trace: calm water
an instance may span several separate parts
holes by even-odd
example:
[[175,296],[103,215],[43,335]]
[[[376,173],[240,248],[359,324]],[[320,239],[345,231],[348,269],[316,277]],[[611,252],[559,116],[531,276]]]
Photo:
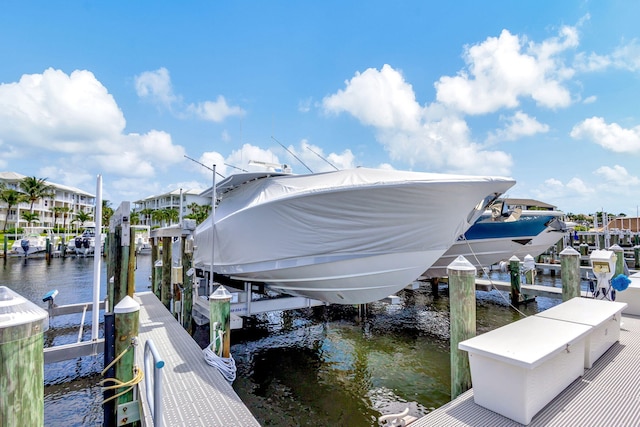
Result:
[[[261,424],[267,426],[377,426],[377,416],[400,411],[409,406],[411,415],[420,416],[450,400],[449,341],[448,300],[445,287],[440,287],[440,297],[434,297],[429,284],[418,290],[400,292],[401,304],[395,305],[381,303],[369,304],[366,318],[360,318],[356,306],[335,306],[266,314],[255,317],[250,328],[232,333],[232,352],[239,370],[234,388]],[[50,426],[75,426],[98,425],[102,424],[101,391],[98,384],[103,366],[102,357],[86,357],[45,366],[45,425]],[[92,301],[93,258],[66,258],[47,261],[40,259],[16,259],[0,260],[0,285],[7,286],[44,308],[42,298],[51,288],[60,290],[55,303],[62,304]],[[493,292],[477,292],[477,312],[478,334],[518,319],[520,315],[510,309],[503,293]],[[44,338],[47,346],[76,342],[81,315],[53,318]],[[136,291],[149,290],[150,256],[141,255],[136,272]],[[528,315],[556,304],[560,301],[538,297],[537,301],[520,308]],[[198,328],[193,336],[202,347],[208,343],[208,328]],[[538,276],[539,283],[560,286],[560,278]],[[496,280],[508,280],[508,274],[491,273]],[[105,294],[105,268],[103,264],[101,299]],[[83,339],[90,339],[90,314]]]

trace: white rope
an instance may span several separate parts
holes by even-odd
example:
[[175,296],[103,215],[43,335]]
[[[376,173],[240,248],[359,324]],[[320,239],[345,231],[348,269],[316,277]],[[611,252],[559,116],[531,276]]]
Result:
[[226,380],[231,383],[235,380],[236,376],[236,368],[235,361],[232,356],[226,358],[219,356],[216,352],[212,350],[214,343],[207,345],[203,351],[203,352],[206,363],[217,368]]

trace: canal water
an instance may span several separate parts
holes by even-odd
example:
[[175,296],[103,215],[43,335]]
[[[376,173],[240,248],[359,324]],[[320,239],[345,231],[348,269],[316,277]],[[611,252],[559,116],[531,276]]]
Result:
[[[263,426],[376,426],[379,415],[400,412],[408,407],[411,415],[420,416],[450,401],[449,325],[446,286],[441,286],[437,296],[432,293],[430,285],[424,284],[420,289],[400,291],[400,304],[376,303],[368,304],[366,316],[360,316],[357,307],[339,305],[257,315],[246,330],[232,332],[232,353],[238,369],[234,389]],[[45,365],[45,426],[73,426],[102,425],[100,374],[103,367],[102,357],[83,357],[75,360]],[[58,290],[57,305],[92,301],[93,258],[19,259],[10,259],[0,261],[0,285],[7,286],[45,309],[42,297],[53,288]],[[507,295],[498,291],[477,292],[477,330],[481,333],[517,320],[521,315],[509,307]],[[50,328],[45,334],[45,346],[64,344],[77,341],[81,314],[51,318]],[[149,291],[151,266],[149,255],[142,255],[137,258],[136,291]],[[558,299],[538,297],[536,301],[519,308],[524,314],[530,315],[559,303]],[[208,327],[195,329],[194,338],[203,348],[208,343]],[[537,276],[537,284],[561,286],[560,277]],[[87,323],[82,334],[84,340],[90,340],[91,316],[87,314]],[[508,273],[491,272],[495,280],[509,281]],[[103,263],[101,299],[105,296],[105,267]]]

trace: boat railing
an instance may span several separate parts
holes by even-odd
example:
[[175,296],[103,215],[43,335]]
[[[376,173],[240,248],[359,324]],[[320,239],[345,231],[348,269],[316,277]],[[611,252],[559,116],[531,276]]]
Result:
[[[146,399],[149,404],[153,421],[155,427],[162,427],[162,373],[161,369],[164,367],[164,363],[151,339],[148,339],[145,344],[144,355],[144,372]],[[151,367],[151,356],[153,359],[153,384],[150,384],[152,378],[149,374]]]

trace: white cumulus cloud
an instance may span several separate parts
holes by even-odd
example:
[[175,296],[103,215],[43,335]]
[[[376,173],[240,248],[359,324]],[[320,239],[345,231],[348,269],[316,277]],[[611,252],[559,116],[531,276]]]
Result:
[[595,143],[608,150],[618,153],[631,153],[635,154],[640,152],[640,125],[630,129],[624,128],[616,123],[607,124],[602,117],[592,117],[574,126],[570,133],[571,137],[578,140],[587,140]]

